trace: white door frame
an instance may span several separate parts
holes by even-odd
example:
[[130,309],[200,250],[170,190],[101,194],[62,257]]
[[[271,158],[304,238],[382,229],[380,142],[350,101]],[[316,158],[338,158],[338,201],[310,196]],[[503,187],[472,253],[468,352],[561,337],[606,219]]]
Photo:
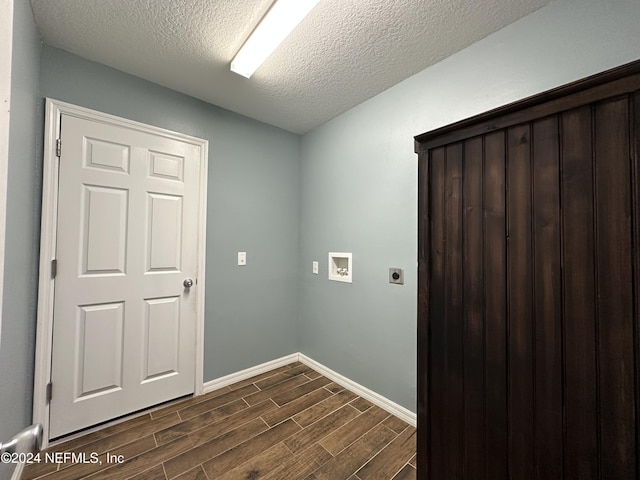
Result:
[[[0,0],[0,312],[2,312],[5,245],[6,219],[7,182],[9,157],[9,141],[10,119],[12,54],[13,12],[13,0]],[[1,335],[2,318],[0,314],[0,339]]]
[[208,141],[194,137],[148,125],[47,98],[46,102],[41,230],[38,303],[33,404],[33,422],[42,424],[44,428],[43,449],[49,444],[49,404],[47,400],[47,386],[51,377],[51,367],[53,332],[53,309],[55,280],[51,275],[51,260],[55,258],[56,246],[59,163],[56,153],[56,142],[60,135],[62,113],[89,120],[111,124],[184,142],[200,147],[200,164],[201,168],[199,210],[198,252],[196,314],[197,325],[196,330],[194,395],[201,395],[203,391],[205,271]]

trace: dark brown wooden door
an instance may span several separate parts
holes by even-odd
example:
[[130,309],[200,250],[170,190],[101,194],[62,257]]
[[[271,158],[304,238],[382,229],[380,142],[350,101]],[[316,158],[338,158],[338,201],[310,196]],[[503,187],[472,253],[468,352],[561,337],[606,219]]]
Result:
[[431,480],[480,479],[486,480],[639,479],[640,337],[640,222],[638,167],[640,147],[640,63],[636,63],[416,138],[419,161],[418,478]]

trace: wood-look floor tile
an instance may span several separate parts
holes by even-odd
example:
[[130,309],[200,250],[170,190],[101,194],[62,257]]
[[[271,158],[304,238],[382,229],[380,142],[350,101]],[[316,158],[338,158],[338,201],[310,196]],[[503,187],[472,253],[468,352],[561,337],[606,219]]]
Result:
[[184,398],[178,401],[173,401],[164,406],[155,409],[150,412],[151,418],[157,419],[163,416],[177,411],[181,409],[210,399],[227,393],[230,389],[228,387],[224,387],[204,395],[194,396]]
[[417,474],[417,473],[416,469],[409,465],[407,465],[395,476],[394,476],[392,480],[416,480]]
[[248,408],[226,418],[214,424],[206,426],[197,430],[192,431],[189,435],[192,439],[195,446],[205,443],[244,424],[259,418],[262,415],[278,407],[272,401],[268,400]]
[[318,389],[331,382],[330,380],[325,377],[319,377],[319,378],[309,381],[296,387],[279,394],[272,397],[273,401],[280,406],[282,406],[306,394]]
[[305,478],[310,474],[332,458],[332,456],[322,447],[316,443],[306,450],[284,462],[279,468],[270,474],[266,475],[262,480],[301,480]]
[[357,472],[357,476],[362,480],[388,480],[394,476],[406,463],[410,461],[416,450],[416,430],[412,427],[407,427],[403,432],[390,442],[388,446],[360,469]]
[[296,454],[312,445],[350,421],[360,414],[357,410],[350,406],[346,405],[321,419],[312,425],[305,428],[299,432],[293,435],[284,442],[289,449]]
[[392,415],[384,421],[383,424],[395,432],[399,434],[405,430],[406,428],[410,426],[408,423]]
[[410,462],[409,462],[411,466],[413,466],[415,469],[417,466],[417,455],[414,455]]
[[166,475],[165,475],[163,466],[160,464],[155,466],[150,469],[140,473],[130,478],[129,480],[166,480]]
[[175,478],[175,480],[209,480],[206,475],[201,465],[198,466],[182,474]]
[[74,450],[75,452],[96,453],[106,452],[136,440],[138,438],[153,434],[162,430],[176,425],[180,423],[180,419],[176,411],[155,420],[151,420],[141,425],[82,446]]
[[313,473],[318,480],[346,480],[374,455],[387,445],[388,443],[396,437],[396,434],[383,425],[378,425],[326,463]]
[[208,477],[212,479],[216,479],[224,473],[230,470],[240,463],[245,462],[259,453],[282,441],[294,433],[301,429],[292,419],[279,424],[219,455],[204,463],[203,467]]
[[241,398],[230,403],[221,406],[215,409],[208,411],[172,426],[157,432],[154,435],[159,446],[208,425],[213,424],[232,415],[248,408],[248,405]]
[[28,466],[22,480],[103,480],[228,480],[232,479],[257,480],[392,480],[415,480],[415,429],[303,364],[296,362],[253,377],[198,397],[190,397],[164,405],[153,411],[55,446],[54,450],[88,454],[108,451],[112,455],[123,455],[125,462],[121,464],[107,464],[105,453],[100,453],[103,464],[55,464]]
[[313,372],[312,368],[306,365],[301,363],[301,364],[295,366],[291,368],[291,373],[294,374],[302,373],[306,375],[307,375],[311,372]]
[[387,418],[390,414],[375,406],[370,409],[342,427],[327,437],[318,442],[333,455],[337,454],[346,447]]
[[101,429],[70,440],[65,441],[56,445],[52,446],[47,449],[48,452],[67,451],[73,451],[79,447],[95,441],[144,424],[148,422],[152,419],[149,413],[146,413],[130,419]]
[[165,471],[168,478],[171,479],[199,464],[222,453],[243,442],[268,429],[267,425],[259,418],[257,418],[235,429],[228,432],[164,462]]
[[333,395],[325,389],[320,388],[310,393],[291,401],[287,404],[264,415],[263,418],[271,427],[289,418],[326,399]]
[[261,380],[276,376],[278,374],[285,371],[289,371],[290,369],[289,364],[284,366],[280,367],[261,374],[256,375],[247,379],[237,382],[229,386],[230,390],[235,390],[251,384],[255,384]]
[[332,382],[323,387],[335,394],[345,390],[345,387],[342,386],[334,382]]
[[21,476],[21,480],[32,480],[47,474],[52,473],[58,470],[58,464],[50,462],[40,461],[42,462],[26,465]]
[[216,478],[216,480],[261,479],[268,474],[282,465],[282,463],[293,456],[289,449],[280,442],[274,446],[232,469]]
[[323,375],[322,374],[311,368],[310,368],[309,372],[305,373],[308,377],[312,379],[318,378]]
[[201,414],[219,407],[225,404],[230,403],[254,392],[259,392],[258,388],[253,385],[249,385],[236,390],[230,390],[223,394],[214,397],[207,400],[178,410],[180,417],[183,421],[197,416]]
[[304,375],[301,374],[253,394],[248,395],[243,397],[246,402],[250,405],[255,405],[283,392],[285,392],[309,381]]
[[[60,470],[49,476],[42,477],[43,480],[47,480],[52,477],[56,480],[73,480],[82,479],[113,466],[113,462],[109,463],[104,452],[99,458],[100,463],[69,463],[60,465]],[[147,436],[120,447],[108,453],[117,457],[121,456],[127,461],[132,459],[157,447],[152,435]]]
[[[254,383],[260,390],[264,390],[268,388],[283,382],[297,376],[302,376],[305,372],[305,368],[296,367],[281,372],[276,375],[268,377]],[[305,367],[304,365],[301,367]]]
[[358,396],[354,393],[346,390],[344,390],[311,407],[305,410],[293,417],[296,422],[303,427],[305,427],[315,422],[328,414],[341,407]]
[[127,460],[125,463],[115,465],[87,478],[94,480],[123,480],[138,474],[147,470],[152,466],[162,463],[184,452],[188,451],[192,447],[192,443],[189,437],[185,436],[177,439],[167,444],[155,448],[147,452]]
[[353,406],[362,412],[364,412],[373,406],[374,405],[370,402],[361,397],[360,397],[355,400],[351,402]]

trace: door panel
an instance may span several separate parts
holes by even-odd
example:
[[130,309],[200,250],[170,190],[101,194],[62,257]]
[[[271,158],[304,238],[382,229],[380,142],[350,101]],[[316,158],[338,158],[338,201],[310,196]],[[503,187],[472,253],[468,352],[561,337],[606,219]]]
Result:
[[562,426],[563,422],[562,411],[562,348],[561,257],[562,245],[560,236],[559,143],[558,117],[554,116],[532,123],[533,211],[533,288],[535,339],[535,375],[534,379],[536,431],[536,444],[538,477],[552,480],[562,478]]
[[129,173],[129,166],[131,150],[128,145],[123,145],[95,138],[85,138],[85,149],[83,157],[84,165],[89,168],[93,168],[125,173]]
[[528,124],[509,128],[507,135],[508,167],[507,175],[508,235],[507,261],[508,277],[507,313],[509,320],[508,342],[510,346],[508,359],[511,375],[522,380],[517,382],[509,382],[509,438],[509,455],[511,459],[511,477],[523,480],[530,480],[534,478],[534,438],[535,430],[530,420],[533,416],[535,407],[533,381],[534,369],[533,365],[534,333],[533,310],[534,305],[532,283],[533,276],[532,199],[531,129]]
[[147,205],[148,215],[147,236],[148,240],[147,251],[147,273],[165,271],[180,271],[181,265],[182,219],[183,204],[181,196],[149,193]]
[[125,266],[127,242],[128,208],[128,190],[90,185],[83,185],[82,198],[83,196],[80,229],[82,233],[81,250],[81,275],[116,274],[125,274]]
[[[563,151],[562,165],[563,211],[563,223],[564,243],[572,247],[565,249],[563,256],[564,261],[563,290],[566,385],[565,403],[575,406],[566,410],[565,415],[567,433],[565,478],[569,480],[592,480],[598,478],[597,390],[596,303],[594,253],[594,211],[593,202],[594,184],[592,156],[592,120],[590,106],[563,113],[561,126]],[[597,459],[592,462],[585,459]]]
[[180,325],[180,297],[170,297],[166,298],[145,299],[146,309],[145,315],[144,360],[145,358],[143,380],[149,381],[160,376],[177,374],[179,370],[178,364]]
[[461,255],[463,238],[462,231],[462,143],[447,146],[445,153],[446,157],[445,190],[446,203],[445,218],[445,229],[447,238],[445,272],[446,331],[445,335],[447,371],[445,381],[446,400],[445,424],[451,431],[445,446],[447,476],[458,477],[462,470],[462,439],[460,426],[463,420],[463,407],[462,396],[463,388],[462,321],[462,280],[463,260]]
[[88,305],[79,307],[78,330],[79,339],[78,350],[78,359],[76,363],[76,384],[78,388],[77,397],[81,398],[98,394],[103,394],[110,390],[122,388],[123,368],[123,349],[124,305],[122,301],[117,303],[98,305]]
[[525,479],[638,479],[640,460],[640,188],[640,83],[626,80],[627,76],[640,80],[639,62],[617,72],[572,85],[524,102],[527,108],[519,112],[517,105],[417,137],[420,164],[419,205],[418,372],[418,479]]
[[601,467],[604,478],[628,479],[636,478],[635,440],[636,436],[636,414],[633,395],[634,385],[633,316],[634,312],[631,243],[631,174],[629,156],[629,103],[626,97],[603,102],[594,107],[594,147],[596,182],[596,263],[598,336],[600,421],[601,449]]
[[53,395],[50,411],[50,436],[54,438],[194,391],[195,377],[196,285],[189,289],[183,286],[184,279],[197,277],[200,158],[199,147],[182,141],[113,124],[63,115],[61,122],[62,155],[60,159],[55,295],[52,364]]
[[463,333],[462,343],[465,348],[463,374],[464,382],[463,389],[465,396],[463,404],[464,412],[463,423],[465,427],[462,439],[464,460],[463,467],[465,472],[474,472],[472,478],[480,480],[486,478],[485,473],[486,457],[485,453],[484,382],[485,343],[483,313],[484,289],[483,247],[484,243],[483,230],[484,223],[483,206],[483,143],[482,138],[477,138],[464,142],[464,154],[462,182],[463,186],[463,248],[462,252],[464,273],[463,278],[463,311],[462,315]]

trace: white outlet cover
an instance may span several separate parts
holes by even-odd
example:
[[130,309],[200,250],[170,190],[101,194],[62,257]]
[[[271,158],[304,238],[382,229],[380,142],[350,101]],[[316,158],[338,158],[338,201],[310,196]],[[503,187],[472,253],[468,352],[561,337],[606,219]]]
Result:
[[245,266],[247,262],[246,257],[246,252],[238,252],[237,262],[239,266]]
[[319,265],[318,261],[313,261],[312,264],[312,273],[314,274],[318,274],[319,272]]

